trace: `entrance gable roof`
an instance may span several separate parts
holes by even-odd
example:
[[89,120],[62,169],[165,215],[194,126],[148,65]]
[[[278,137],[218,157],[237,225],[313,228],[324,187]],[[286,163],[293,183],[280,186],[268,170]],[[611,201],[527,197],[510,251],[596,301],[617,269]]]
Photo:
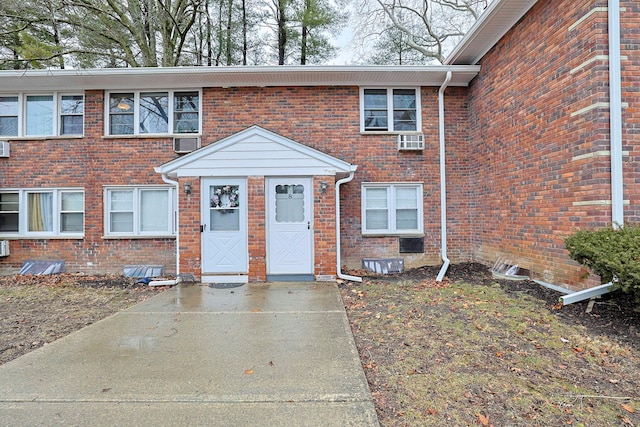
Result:
[[299,176],[322,175],[345,176],[356,170],[357,166],[309,147],[256,125],[255,125],[155,168],[155,172],[174,177],[197,176],[222,176],[226,177],[249,176]]

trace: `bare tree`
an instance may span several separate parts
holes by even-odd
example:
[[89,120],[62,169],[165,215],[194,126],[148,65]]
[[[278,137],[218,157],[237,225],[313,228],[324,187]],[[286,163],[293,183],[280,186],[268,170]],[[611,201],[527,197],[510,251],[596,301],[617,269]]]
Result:
[[[358,14],[360,18],[357,30],[357,38],[363,41],[361,49],[370,51],[368,40],[377,40],[388,31],[389,25],[401,32],[405,36],[400,38],[394,36],[397,40],[419,53],[428,61],[443,62],[448,52],[455,44],[464,35],[486,7],[490,0],[378,0],[374,3],[367,0],[360,0]],[[375,55],[370,52],[364,55],[365,59]]]

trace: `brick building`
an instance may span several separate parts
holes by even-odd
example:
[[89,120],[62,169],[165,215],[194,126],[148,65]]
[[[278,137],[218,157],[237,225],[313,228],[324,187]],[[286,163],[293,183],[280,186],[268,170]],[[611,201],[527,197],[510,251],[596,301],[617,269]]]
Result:
[[125,264],[165,265],[168,274],[190,273],[204,281],[327,280],[344,275],[342,268],[360,268],[364,259],[403,259],[406,267],[475,260],[490,265],[501,257],[526,268],[533,279],[575,289],[591,286],[596,279],[584,279],[585,270],[569,259],[562,240],[575,229],[639,221],[635,138],[639,130],[639,5],[633,1],[495,0],[442,66],[330,66],[2,71],[0,77],[0,239],[8,241],[9,255],[0,258],[0,271],[15,272],[27,259],[63,259],[68,271],[121,272]]

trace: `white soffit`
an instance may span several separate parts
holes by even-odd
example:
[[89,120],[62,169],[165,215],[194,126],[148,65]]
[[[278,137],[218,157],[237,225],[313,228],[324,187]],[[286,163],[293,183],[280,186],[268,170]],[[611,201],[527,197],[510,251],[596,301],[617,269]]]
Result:
[[461,41],[444,61],[444,65],[468,65],[477,64],[480,60],[533,6],[538,0],[493,0],[487,7],[480,17]]
[[0,92],[13,91],[24,91],[117,90],[218,87],[312,86],[401,86],[440,86],[444,80],[448,71],[452,71],[452,80],[449,86],[466,86],[478,73],[480,66],[434,65],[436,66],[256,66],[234,67],[191,67],[58,70],[0,71]]

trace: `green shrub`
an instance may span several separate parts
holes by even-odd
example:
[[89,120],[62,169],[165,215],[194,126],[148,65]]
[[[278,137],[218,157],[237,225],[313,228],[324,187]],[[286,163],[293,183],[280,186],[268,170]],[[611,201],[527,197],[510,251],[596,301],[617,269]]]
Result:
[[628,225],[622,228],[608,228],[578,231],[565,239],[565,245],[572,259],[590,268],[594,273],[599,275],[604,282],[612,282],[626,293],[633,294],[636,299],[640,300],[640,225]]

